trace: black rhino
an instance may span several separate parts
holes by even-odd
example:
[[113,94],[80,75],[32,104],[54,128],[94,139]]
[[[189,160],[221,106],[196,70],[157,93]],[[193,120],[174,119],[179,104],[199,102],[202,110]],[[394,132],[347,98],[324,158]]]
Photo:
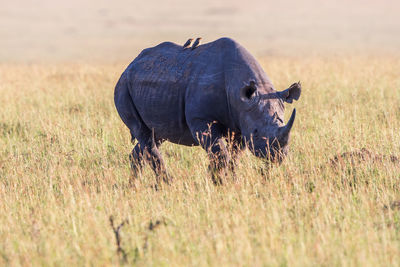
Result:
[[213,171],[224,169],[232,159],[223,140],[229,135],[233,141],[233,149],[240,149],[247,145],[255,155],[279,163],[287,153],[290,132],[295,119],[296,110],[294,109],[288,123],[284,126],[284,103],[299,99],[301,91],[300,83],[294,83],[286,90],[277,92],[257,61],[245,48],[230,38],[222,38],[215,41],[201,45],[194,49],[184,49],[179,45],[169,42],[162,43],[154,47],[143,50],[140,54],[126,69],[121,76],[115,88],[114,99],[117,110],[122,120],[129,129],[133,140],[138,141],[130,156],[132,169],[137,172],[143,163],[143,158],[148,158],[158,177],[163,177],[164,181],[168,181],[162,157],[157,147],[165,140],[175,143],[189,146],[200,145],[209,153],[211,161],[210,167]]

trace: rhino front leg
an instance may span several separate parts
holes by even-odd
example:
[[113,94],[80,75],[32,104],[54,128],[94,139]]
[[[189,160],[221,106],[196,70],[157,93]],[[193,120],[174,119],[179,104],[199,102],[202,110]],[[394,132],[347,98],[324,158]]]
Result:
[[236,163],[236,162],[244,148],[245,147],[243,141],[242,143],[242,138],[240,134],[234,133],[231,132],[228,136],[227,140],[228,148],[229,153],[230,151],[231,159],[229,163],[229,168],[230,170],[233,174],[236,179],[235,167]]
[[209,170],[210,168],[212,180],[215,185],[221,185],[223,182],[221,177],[226,175],[226,171],[228,166],[230,167],[232,163],[232,161],[227,149],[224,143],[223,142],[223,138],[218,138],[212,146],[208,154],[210,159],[210,165]]
[[224,140],[223,131],[223,127],[219,124],[215,122],[211,122],[209,123],[202,123],[196,127],[193,131],[195,137],[198,142],[207,152],[209,156],[210,162],[209,169],[211,173],[213,183],[217,185],[222,184],[221,176],[225,173],[227,167],[231,159],[227,149],[223,141]]

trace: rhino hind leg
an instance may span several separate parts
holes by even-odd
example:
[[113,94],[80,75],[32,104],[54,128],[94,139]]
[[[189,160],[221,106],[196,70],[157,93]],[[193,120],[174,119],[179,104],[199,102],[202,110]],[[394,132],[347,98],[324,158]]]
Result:
[[138,176],[144,164],[144,161],[149,162],[157,177],[158,182],[162,180],[168,182],[168,176],[165,169],[164,162],[157,146],[162,143],[154,141],[154,136],[152,136],[152,132],[143,121],[136,108],[132,100],[129,90],[128,81],[126,75],[122,75],[116,86],[114,94],[114,99],[117,110],[122,120],[130,130],[132,143],[136,139],[138,142],[132,151],[129,157],[130,159],[131,168],[133,172],[134,179]]
[[129,156],[131,170],[132,170],[134,178],[137,178],[143,166],[143,158],[142,154],[143,154],[142,150],[140,148],[140,143],[136,144],[134,148]]
[[145,159],[150,163],[152,168],[156,175],[157,182],[158,184],[162,181],[169,185],[170,181],[170,178],[166,170],[164,161],[162,156],[160,152],[159,151],[158,147],[159,143],[154,142],[154,136],[151,141],[149,146],[147,146],[144,155],[145,155]]
[[168,184],[170,183],[170,178],[166,170],[165,166],[164,161],[160,152],[159,151],[158,146],[162,142],[155,142],[153,138],[152,139],[150,134],[145,140],[137,140],[139,141],[136,145],[132,151],[130,155],[130,162],[132,171],[135,177],[134,178],[138,177],[139,174],[145,163],[149,163],[155,174],[156,174],[157,184],[160,184],[162,181]]

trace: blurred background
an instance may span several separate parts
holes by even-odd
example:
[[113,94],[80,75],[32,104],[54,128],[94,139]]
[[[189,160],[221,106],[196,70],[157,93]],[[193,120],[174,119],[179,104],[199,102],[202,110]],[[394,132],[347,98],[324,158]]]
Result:
[[315,0],[288,1],[282,0],[251,0],[241,1],[233,0],[211,1],[167,0],[161,1],[95,0],[20,0],[10,1],[0,0],[0,62],[96,61],[108,62],[123,61],[130,61],[144,48],[153,46],[163,41],[170,41],[182,44],[190,37],[202,36],[205,43],[224,36],[232,37],[249,49],[255,56],[280,55],[294,56],[299,55],[362,53],[398,54],[400,50],[400,1],[388,0],[319,1]]

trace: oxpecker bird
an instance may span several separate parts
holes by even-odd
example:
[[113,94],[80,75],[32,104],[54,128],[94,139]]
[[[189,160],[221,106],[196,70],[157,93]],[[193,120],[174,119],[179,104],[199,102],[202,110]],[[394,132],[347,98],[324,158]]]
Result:
[[185,49],[189,47],[190,47],[191,44],[193,40],[191,37],[190,40],[189,38],[183,46],[183,49]]
[[198,47],[200,44],[202,38],[200,37],[196,38],[196,39],[192,46],[192,50]]

